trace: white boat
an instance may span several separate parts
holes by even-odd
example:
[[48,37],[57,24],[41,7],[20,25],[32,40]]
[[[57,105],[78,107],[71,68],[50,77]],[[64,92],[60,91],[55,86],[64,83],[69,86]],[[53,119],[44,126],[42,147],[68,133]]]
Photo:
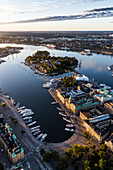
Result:
[[34,114],[33,112],[29,113],[25,113],[21,116],[22,118],[25,117],[30,116]]
[[59,116],[60,115],[64,117],[68,116],[67,115],[62,113],[63,112],[59,112]]
[[50,88],[52,84],[51,82],[47,82],[46,84],[43,84],[43,88]]
[[37,123],[38,122],[34,121],[33,122],[27,125],[29,127]]
[[41,131],[40,130],[38,131],[33,133],[34,136],[39,134]]
[[33,119],[32,118],[32,116],[28,116],[30,117],[24,117],[23,120]]
[[36,139],[40,139],[43,135],[43,133],[39,134],[41,135],[38,135]]
[[65,112],[61,109],[61,108],[57,107],[57,110]]
[[63,120],[67,121],[69,123],[74,123],[72,121],[67,119],[63,117]]
[[74,125],[72,124],[66,124],[66,127],[74,127]]
[[7,95],[4,95],[2,96],[8,99],[9,99],[11,98]]
[[37,129],[31,130],[31,133],[41,130],[38,128]]
[[20,113],[20,115],[23,115],[29,113],[33,113],[33,114],[35,113],[31,111],[27,111],[23,113]]
[[53,105],[58,103],[55,101],[50,103]]
[[25,109],[27,107],[24,106],[22,106],[17,109],[21,110],[19,109]]
[[47,134],[45,134],[42,136],[40,141],[43,142],[47,136]]
[[113,71],[112,73],[112,78],[113,76]]
[[31,123],[32,121],[32,119],[28,119],[30,120],[25,120],[25,123]]
[[32,127],[31,130],[33,130],[41,127],[40,126],[39,124],[38,126]]
[[21,113],[30,112],[32,112],[32,110],[30,109],[25,109],[21,111]]
[[65,128],[65,131],[74,132],[74,129]]

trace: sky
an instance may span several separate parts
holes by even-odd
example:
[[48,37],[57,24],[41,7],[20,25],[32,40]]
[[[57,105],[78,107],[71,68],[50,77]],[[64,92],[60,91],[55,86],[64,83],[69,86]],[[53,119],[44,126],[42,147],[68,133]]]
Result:
[[101,31],[108,30],[113,31],[113,0],[0,0],[0,31]]

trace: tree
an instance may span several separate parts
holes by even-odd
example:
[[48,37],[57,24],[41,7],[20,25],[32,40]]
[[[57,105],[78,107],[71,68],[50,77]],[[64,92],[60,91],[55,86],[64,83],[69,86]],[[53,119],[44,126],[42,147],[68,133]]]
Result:
[[84,163],[84,170],[91,170],[90,165],[88,160],[87,159]]
[[99,160],[99,168],[102,170],[106,170],[107,168],[107,161],[102,158]]
[[65,157],[61,158],[60,158],[56,165],[56,170],[66,170],[68,167],[67,158]]
[[1,162],[0,164],[0,170],[4,170],[4,168]]
[[42,156],[44,155],[45,151],[43,148],[41,148],[40,153]]
[[105,151],[105,153],[107,149],[107,145],[106,144],[102,144],[100,147],[101,152],[102,151]]
[[22,136],[26,133],[24,130],[21,130],[20,132]]
[[72,156],[73,152],[74,151],[70,148],[69,147],[66,151],[66,153],[68,156],[68,157]]

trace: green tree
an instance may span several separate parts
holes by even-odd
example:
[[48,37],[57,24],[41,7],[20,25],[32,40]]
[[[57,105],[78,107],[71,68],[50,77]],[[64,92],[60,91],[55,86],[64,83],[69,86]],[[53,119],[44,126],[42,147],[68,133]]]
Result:
[[101,146],[100,144],[100,150],[105,151],[105,153],[107,149],[107,145],[106,144],[102,144]]
[[99,168],[102,170],[107,170],[107,161],[102,158],[99,160]]

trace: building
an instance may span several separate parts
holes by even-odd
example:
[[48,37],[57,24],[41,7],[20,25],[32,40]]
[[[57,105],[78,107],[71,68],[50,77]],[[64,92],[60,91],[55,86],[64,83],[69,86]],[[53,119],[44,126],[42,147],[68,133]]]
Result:
[[113,114],[113,102],[106,102],[108,103],[104,103],[104,107],[108,113],[109,112],[111,114]]
[[113,132],[110,137],[105,140],[105,143],[112,152],[113,150]]
[[113,122],[111,116],[108,114],[104,114],[94,117],[88,119],[90,120],[85,120],[84,119],[83,124],[86,129],[91,135],[92,136],[100,143],[108,137],[110,133],[110,131],[113,125]]
[[8,154],[9,159],[15,164],[20,160],[22,160],[24,157],[24,151],[23,149],[18,142],[16,137],[13,133],[12,128],[7,124],[9,123],[5,123],[4,120],[0,122],[0,141],[4,147]]

